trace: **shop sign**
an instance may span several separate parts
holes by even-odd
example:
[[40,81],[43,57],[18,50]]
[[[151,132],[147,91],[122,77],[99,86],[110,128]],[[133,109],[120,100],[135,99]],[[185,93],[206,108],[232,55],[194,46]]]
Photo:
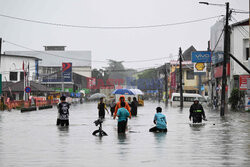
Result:
[[242,90],[247,90],[248,86],[247,88],[248,82],[247,83],[248,79],[249,77],[250,79],[250,75],[240,75],[239,82],[239,89]]

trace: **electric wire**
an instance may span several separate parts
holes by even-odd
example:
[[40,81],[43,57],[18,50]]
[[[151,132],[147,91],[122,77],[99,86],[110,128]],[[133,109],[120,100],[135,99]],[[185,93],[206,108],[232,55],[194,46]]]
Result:
[[[71,60],[76,60],[90,62],[104,63],[108,63],[107,59],[106,61],[98,60],[93,60],[77,58],[73,58],[59,55],[51,53],[45,51],[41,51],[30,48],[22,45],[18,44],[5,40],[3,40],[3,42],[19,47],[25,49],[36,52],[48,55],[51,55],[56,57],[65,58]],[[164,56],[166,57],[162,57],[151,59],[135,60],[124,60],[123,63],[133,63],[133,62],[137,63],[141,63],[150,61],[161,60],[166,59],[172,57],[170,56]]]
[[134,29],[151,28],[166,27],[171,26],[187,24],[192,23],[208,20],[216,18],[223,16],[224,15],[219,15],[205,18],[192,20],[179,22],[173,23],[160,24],[150,25],[131,26],[98,26],[80,25],[76,25],[68,24],[56,23],[44,21],[35,20],[18,17],[16,17],[8,15],[2,14],[0,12],[0,16],[5,18],[17,20],[22,21],[35,23],[49,25],[63,27],[79,28],[90,29]]

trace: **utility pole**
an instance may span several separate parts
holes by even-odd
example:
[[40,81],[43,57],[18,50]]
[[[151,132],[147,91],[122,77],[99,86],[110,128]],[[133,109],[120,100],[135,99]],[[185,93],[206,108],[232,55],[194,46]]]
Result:
[[182,51],[180,46],[179,51],[179,64],[180,68],[179,66],[180,71],[179,69],[179,74],[180,78],[179,76],[180,84],[180,108],[183,108],[183,96],[182,81]]
[[168,106],[168,82],[167,69],[167,63],[165,63],[164,73],[165,75],[165,105]]
[[224,53],[223,68],[222,85],[221,103],[221,107],[220,116],[224,116],[225,110],[226,100],[225,102],[226,98],[226,91],[227,79],[226,72],[227,62],[229,50],[229,29],[228,25],[229,15],[229,2],[226,2],[226,23],[224,29]]

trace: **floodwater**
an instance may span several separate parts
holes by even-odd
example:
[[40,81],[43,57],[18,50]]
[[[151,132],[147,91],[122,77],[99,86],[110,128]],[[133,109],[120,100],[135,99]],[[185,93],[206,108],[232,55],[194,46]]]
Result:
[[188,118],[188,107],[181,110],[177,108],[164,108],[163,113],[167,116],[168,126],[168,133],[151,133],[147,131],[154,126],[152,120],[157,106],[165,106],[162,104],[146,102],[144,107],[139,107],[138,116],[128,121],[128,132],[124,135],[117,135],[117,120],[113,120],[108,114],[103,124],[103,129],[109,136],[100,137],[92,136],[92,132],[97,129],[93,121],[97,119],[97,107],[96,103],[91,103],[72,105],[70,112],[70,124],[69,128],[60,128],[55,125],[57,114],[57,108],[23,113],[19,111],[6,112],[0,112],[0,166],[3,167],[11,166],[16,167],[64,167],[115,166],[137,167],[142,166],[183,166],[187,167],[202,166],[242,166],[250,166],[250,113],[242,113],[228,112],[224,118],[220,118],[218,111],[210,111],[206,108],[206,113],[208,121],[202,126],[190,126]]

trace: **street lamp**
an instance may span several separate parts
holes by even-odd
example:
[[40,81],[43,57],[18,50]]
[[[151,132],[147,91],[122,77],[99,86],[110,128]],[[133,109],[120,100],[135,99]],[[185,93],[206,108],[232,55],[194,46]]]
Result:
[[226,83],[227,85],[226,69],[227,59],[229,55],[229,29],[228,25],[229,15],[229,2],[227,2],[224,4],[213,4],[206,2],[198,2],[201,4],[211,5],[222,6],[226,6],[226,22],[224,28],[224,53],[223,68],[222,85],[221,103],[221,108],[220,115],[223,116],[224,116],[226,101],[225,102],[226,94]]
[[206,2],[201,1],[201,2],[198,3],[201,4],[208,5],[221,6],[226,6],[226,4],[217,4]]

